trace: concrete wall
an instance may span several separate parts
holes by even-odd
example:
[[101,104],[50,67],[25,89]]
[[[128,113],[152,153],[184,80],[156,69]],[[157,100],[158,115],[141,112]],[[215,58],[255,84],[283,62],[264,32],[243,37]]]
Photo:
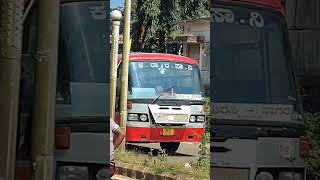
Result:
[[200,58],[199,62],[201,71],[202,81],[205,86],[209,86],[210,84],[210,21],[208,20],[202,20],[193,22],[185,23],[184,26],[184,32],[187,33],[191,33],[195,36],[203,36],[204,38],[204,42],[201,46],[200,54]]
[[186,23],[185,22],[184,28],[184,32],[189,32],[196,36],[203,36],[205,38],[205,42],[210,42],[210,21],[208,20],[205,20],[201,21],[197,21]]

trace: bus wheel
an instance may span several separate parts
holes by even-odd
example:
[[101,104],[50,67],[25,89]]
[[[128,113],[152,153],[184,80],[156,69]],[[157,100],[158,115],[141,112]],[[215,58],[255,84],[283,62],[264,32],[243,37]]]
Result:
[[169,154],[173,154],[178,150],[180,143],[181,142],[160,142],[160,146],[163,151],[164,149],[166,153]]

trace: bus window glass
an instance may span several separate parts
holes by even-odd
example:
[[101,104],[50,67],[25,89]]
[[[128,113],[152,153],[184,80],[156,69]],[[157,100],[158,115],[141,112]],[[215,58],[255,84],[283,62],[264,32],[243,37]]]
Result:
[[153,96],[158,95],[162,91],[171,87],[175,87],[169,92],[173,91],[177,94],[201,94],[201,88],[200,75],[199,68],[195,65],[186,64],[182,63],[168,62],[153,62],[147,61],[149,62],[131,62],[129,66],[129,90],[131,93],[139,89],[144,92],[149,92],[152,97],[152,92],[154,92]]
[[226,6],[220,5],[212,9],[213,18],[211,24],[214,29],[211,33],[213,44],[213,56],[211,56],[213,65],[213,79],[211,84],[213,102],[254,103],[290,104],[289,96],[296,96],[293,94],[294,84],[289,67],[287,52],[287,46],[284,35],[285,21],[277,14],[249,8]]

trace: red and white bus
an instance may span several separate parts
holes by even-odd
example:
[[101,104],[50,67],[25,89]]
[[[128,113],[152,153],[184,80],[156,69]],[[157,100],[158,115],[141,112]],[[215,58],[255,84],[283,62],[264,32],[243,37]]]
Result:
[[[126,125],[126,142],[143,143],[160,143],[161,148],[169,152],[175,152],[178,148],[181,142],[199,142],[204,134],[204,124],[206,119],[204,109],[203,93],[198,62],[192,59],[186,57],[168,54],[152,53],[135,53],[129,55],[128,100],[128,113]],[[118,69],[118,74],[121,74],[121,60]]]
[[211,12],[212,17],[211,26],[211,41],[212,45],[211,66],[211,94],[213,119],[211,141],[211,173],[214,179],[221,180],[237,179],[242,180],[306,180],[306,158],[308,154],[308,145],[305,136],[303,121],[301,116],[302,112],[302,104],[294,74],[289,45],[289,41],[285,13],[283,8],[278,0],[216,0],[212,3]]

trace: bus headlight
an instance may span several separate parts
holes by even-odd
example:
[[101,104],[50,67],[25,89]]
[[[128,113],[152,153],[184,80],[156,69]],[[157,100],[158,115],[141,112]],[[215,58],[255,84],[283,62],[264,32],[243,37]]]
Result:
[[147,115],[143,114],[141,115],[140,116],[140,120],[145,122],[145,121],[149,120],[148,119]]
[[58,166],[58,171],[57,173],[58,179],[76,179],[89,178],[89,171],[88,167],[84,166]]
[[197,116],[197,122],[204,122],[205,120],[205,116]]
[[128,114],[128,120],[131,121],[135,121],[139,119],[138,114]]
[[273,180],[274,179],[272,175],[273,174],[271,174],[268,172],[261,172],[256,176],[256,180]]
[[115,172],[115,167],[114,165],[110,165],[110,167],[106,168],[101,168],[96,175],[97,180],[105,180],[110,179],[110,177],[114,176]]
[[190,116],[190,122],[195,122],[196,121],[196,117],[194,116]]

